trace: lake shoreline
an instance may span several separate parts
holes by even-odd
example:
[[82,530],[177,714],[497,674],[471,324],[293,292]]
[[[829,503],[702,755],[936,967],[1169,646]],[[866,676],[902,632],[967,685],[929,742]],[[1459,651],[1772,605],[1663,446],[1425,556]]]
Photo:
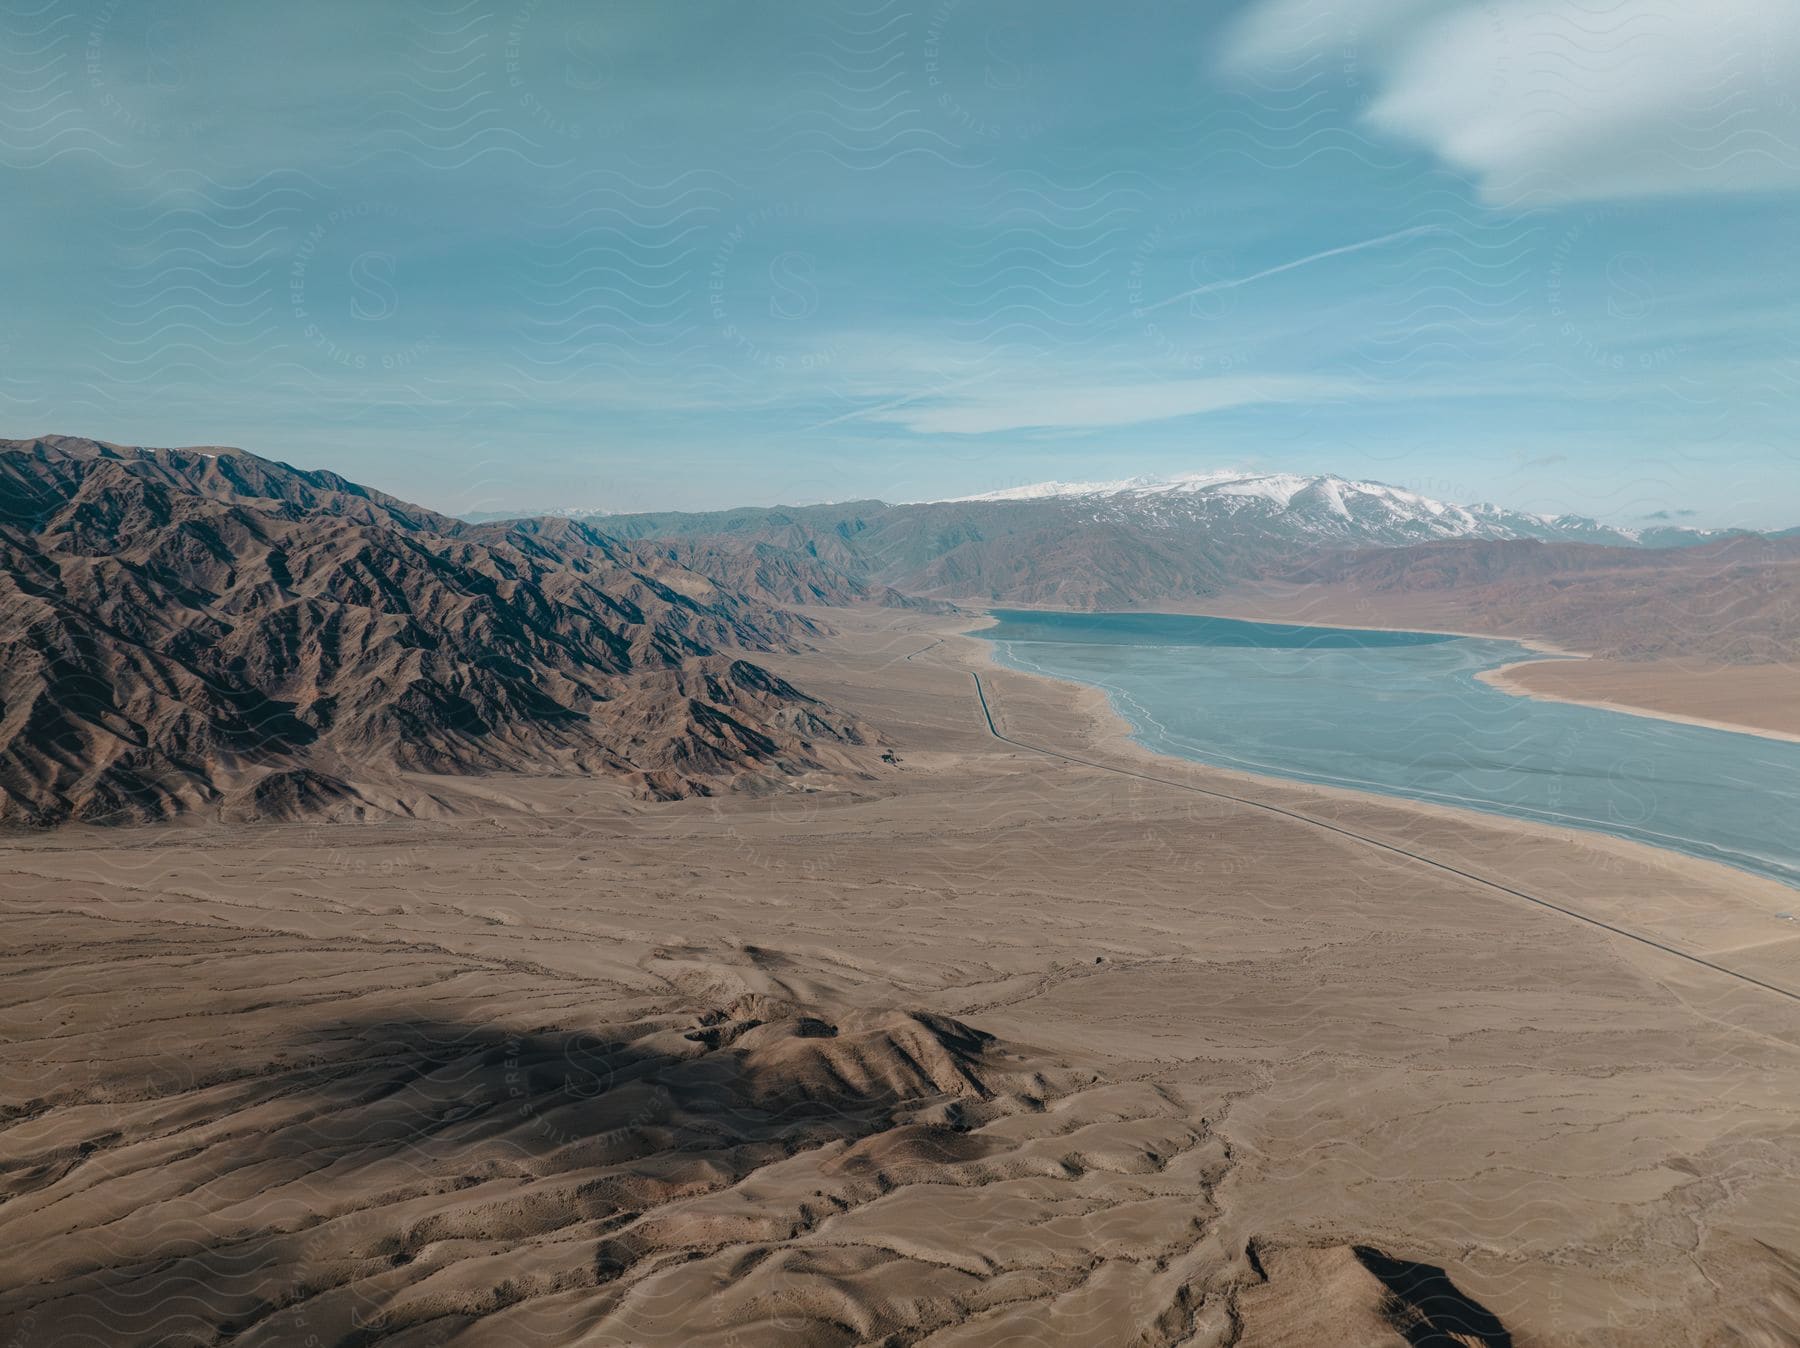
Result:
[[1208,617],[1272,626],[1299,627],[1378,633],[1439,635],[1474,640],[1509,642],[1540,654],[1541,659],[1512,661],[1491,670],[1479,672],[1475,677],[1507,695],[1542,702],[1579,706],[1668,723],[1687,725],[1786,743],[1800,743],[1800,734],[1747,722],[1655,708],[1635,702],[1568,695],[1531,687],[1512,674],[1530,665],[1598,660],[1592,653],[1567,648],[1540,638],[1478,632],[1438,626],[1307,621],[1264,614],[1258,616],[1198,609],[1127,609],[1081,610],[1042,605],[1008,604],[979,610],[992,626],[992,608],[1001,606],[1014,611],[1078,615],[1114,614],[1135,616]]
[[1439,626],[1410,626],[1396,623],[1378,624],[1315,620],[1266,614],[1222,612],[1214,608],[1161,607],[1157,608],[1079,609],[1021,602],[955,601],[983,617],[991,618],[995,610],[1081,616],[1113,616],[1211,618],[1260,625],[1410,635],[1433,635],[1476,640],[1508,642],[1555,658],[1568,659],[1591,659],[1591,653],[1564,647],[1542,638],[1455,629]]
[[[1617,831],[1606,826],[1603,802],[1574,808],[1492,795],[1447,796],[1440,788],[1300,763],[1284,764],[1246,756],[1235,745],[1198,743],[1190,753],[1172,743],[1143,738],[1155,727],[1164,737],[1170,734],[1154,701],[1140,709],[1151,725],[1141,725],[1114,695],[1124,690],[1126,703],[1136,702],[1129,689],[1120,690],[1076,672],[1015,663],[1002,655],[1001,645],[1011,638],[990,636],[991,629],[1005,624],[1002,613],[1090,618],[1104,615],[1082,610],[994,606],[961,632],[983,648],[981,663],[1016,676],[1042,679],[1079,689],[1090,724],[1085,738],[1097,748],[1149,765],[1195,767],[1252,781],[1278,783],[1320,792],[1372,798],[1428,812],[1508,820],[1522,827],[1583,835],[1729,869],[1792,889],[1800,887],[1784,859],[1765,853],[1765,834],[1733,838],[1730,832],[1690,835],[1687,827]],[[1571,699],[1516,694],[1484,677],[1493,670],[1463,670],[1463,675],[1506,697],[1547,705],[1559,702],[1593,711],[1621,712],[1621,708]],[[1684,723],[1700,729],[1783,743],[1785,736],[1760,734],[1733,725],[1645,713],[1634,720]],[[1331,629],[1332,625],[1193,614],[1156,614],[1124,609],[1111,616],[1192,618],[1211,617],[1266,627]],[[1517,648],[1533,645],[1513,638],[1446,632],[1440,629],[1403,629],[1363,626],[1343,629],[1370,633],[1423,634],[1501,642]],[[1512,660],[1500,669],[1539,664],[1545,660]],[[1046,639],[1030,635],[1016,639],[1029,645]],[[1118,649],[1129,649],[1136,643],[1120,642]]]
[[1531,687],[1520,679],[1515,672],[1534,666],[1566,663],[1559,658],[1515,661],[1477,674],[1479,680],[1508,695],[1537,701],[1579,706],[1649,719],[1745,735],[1779,742],[1800,743],[1800,735],[1767,727],[1759,727],[1740,722],[1662,710],[1631,703],[1573,696]]

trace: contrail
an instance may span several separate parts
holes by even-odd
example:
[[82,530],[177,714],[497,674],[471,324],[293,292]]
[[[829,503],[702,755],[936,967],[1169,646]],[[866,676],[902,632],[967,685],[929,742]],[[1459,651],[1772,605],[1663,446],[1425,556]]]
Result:
[[942,383],[935,387],[898,397],[886,402],[853,410],[807,426],[803,431],[814,431],[896,409],[957,390],[993,377],[991,372],[981,372],[964,378]]
[[[1108,332],[1129,319],[1196,296],[1237,287],[1322,260],[1356,252],[1423,235],[1444,232],[1441,225],[1418,225],[1369,239],[1315,253],[1247,276],[1214,282],[1132,310],[1099,330],[1099,335]],[[993,372],[983,372],[885,402],[839,414],[804,428],[809,433],[921,402],[991,378]]]
[[1201,286],[1135,310],[1137,314],[1147,313],[1193,297],[1234,288],[1326,259],[1365,250],[1412,237],[1440,232],[1443,227],[1435,225],[1419,225],[1366,240],[1318,252],[1244,277],[1227,279]]

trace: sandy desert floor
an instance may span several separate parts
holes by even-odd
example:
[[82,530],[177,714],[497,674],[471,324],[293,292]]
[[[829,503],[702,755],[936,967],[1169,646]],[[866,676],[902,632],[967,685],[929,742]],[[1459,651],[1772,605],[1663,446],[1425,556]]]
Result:
[[[821,653],[769,663],[881,728],[898,760],[864,789],[647,806],[589,782],[511,779],[437,786],[487,800],[484,818],[339,826],[196,827],[13,836],[0,845],[0,1343],[430,1344],[1733,1345],[1800,1341],[1800,894],[1758,879],[1620,842],[1238,777],[1137,752],[1096,694],[991,668],[954,618],[831,613],[842,635]],[[975,700],[973,671],[985,684],[999,740]]]

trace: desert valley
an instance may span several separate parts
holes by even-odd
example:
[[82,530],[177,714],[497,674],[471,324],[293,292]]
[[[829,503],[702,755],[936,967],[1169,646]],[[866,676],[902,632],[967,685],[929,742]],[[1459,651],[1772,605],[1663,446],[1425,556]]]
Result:
[[[234,449],[154,450],[55,436],[0,445],[6,646],[0,738],[6,987],[0,1132],[0,1328],[17,1344],[1773,1344],[1800,1342],[1799,1124],[1800,934],[1789,884],[1598,830],[1307,783],[1156,753],[1101,688],[1020,672],[981,636],[990,609],[1124,609],[1502,635],[1581,656],[1507,671],[1516,692],[1608,703],[1775,735],[1795,729],[1800,553],[1783,536],[1569,539],[1582,523],[1526,525],[1367,485],[1230,478],[1174,490],[680,517],[463,521]],[[1210,543],[1148,557],[1145,497],[1165,540],[1179,511]]]
[[1109,6],[1086,0],[680,0],[21,0],[0,18],[0,936],[0,1348],[1800,1348],[1800,0],[1248,0]]

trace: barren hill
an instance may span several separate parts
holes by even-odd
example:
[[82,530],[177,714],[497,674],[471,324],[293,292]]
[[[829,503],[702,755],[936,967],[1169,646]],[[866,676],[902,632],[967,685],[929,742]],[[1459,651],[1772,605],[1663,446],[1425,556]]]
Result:
[[732,651],[794,651],[819,630],[805,618],[721,587],[687,568],[592,533],[468,526],[325,473],[300,471],[238,451],[150,450],[54,436],[0,445],[0,821],[137,821],[211,807],[255,817],[364,812],[376,801],[364,784],[400,773],[551,772],[617,775],[645,796],[672,797],[847,765],[864,728]]
[[1733,664],[1767,664],[1800,659],[1800,538],[1745,536],[1667,551],[1525,541],[1464,541],[1323,555],[1297,566],[1270,570],[1267,583],[1232,594],[1267,613],[1309,613],[1318,621],[1431,623],[1507,635],[1538,637],[1600,656],[1632,660],[1682,656]]
[[[639,556],[658,559],[697,573],[736,592],[777,605],[840,607],[857,603],[929,611],[951,611],[953,607],[940,601],[913,597],[889,586],[871,583],[809,552],[764,541],[715,539],[645,539],[634,547]],[[507,532],[535,537],[561,535],[605,539],[593,525],[554,516],[504,522]],[[471,530],[493,529],[500,526],[485,523]]]

